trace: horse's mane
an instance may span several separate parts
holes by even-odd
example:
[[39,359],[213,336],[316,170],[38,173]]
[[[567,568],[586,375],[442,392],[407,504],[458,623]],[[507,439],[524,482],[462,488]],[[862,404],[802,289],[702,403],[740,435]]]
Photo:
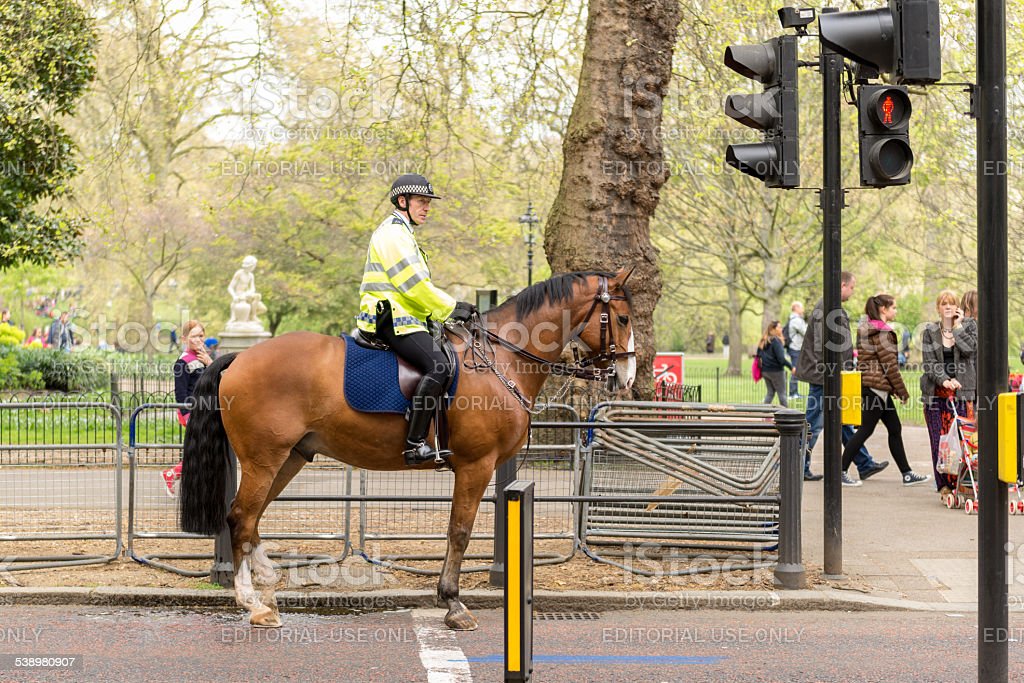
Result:
[[[574,288],[576,284],[584,282],[590,276],[604,276],[611,280],[616,274],[599,271],[579,271],[557,275],[528,287],[507,299],[501,304],[486,313],[497,312],[507,308],[514,303],[515,307],[516,318],[520,320],[546,305],[567,302],[575,296]],[[623,285],[622,289],[628,304],[632,309],[632,295],[627,286]]]

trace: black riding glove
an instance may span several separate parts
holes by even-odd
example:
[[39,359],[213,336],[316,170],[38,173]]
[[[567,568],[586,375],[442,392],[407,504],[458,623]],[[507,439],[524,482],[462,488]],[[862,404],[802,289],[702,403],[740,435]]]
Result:
[[456,303],[455,307],[448,319],[448,321],[463,323],[467,323],[477,311],[476,306],[470,303],[461,301]]

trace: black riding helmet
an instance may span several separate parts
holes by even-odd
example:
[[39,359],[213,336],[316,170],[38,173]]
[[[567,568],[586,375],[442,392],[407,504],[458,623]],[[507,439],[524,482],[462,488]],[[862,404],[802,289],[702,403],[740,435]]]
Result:
[[[417,174],[402,174],[393,183],[389,195],[391,203],[398,209],[408,211],[410,204],[410,197],[415,196],[422,196],[434,199],[442,198],[434,192],[431,184],[424,176]],[[398,201],[399,197],[405,197],[405,208],[401,207]]]

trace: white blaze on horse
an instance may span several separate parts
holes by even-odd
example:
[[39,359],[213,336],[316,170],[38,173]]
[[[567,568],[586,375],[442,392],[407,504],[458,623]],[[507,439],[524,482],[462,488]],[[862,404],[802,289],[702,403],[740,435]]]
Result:
[[[194,393],[195,405],[186,431],[180,497],[182,530],[214,536],[227,523],[231,531],[236,601],[249,610],[251,625],[275,628],[281,624],[274,594],[277,573],[261,543],[257,524],[267,507],[316,453],[362,468],[372,470],[403,470],[406,424],[401,415],[356,412],[344,399],[343,374],[346,346],[343,339],[300,331],[269,340],[239,354],[223,354],[204,373]],[[527,441],[531,405],[551,372],[608,381],[612,389],[630,389],[636,369],[630,313],[632,301],[627,287],[628,271],[614,274],[587,272],[557,276],[527,288],[487,314],[464,335],[449,333],[462,364],[456,393],[449,412],[451,464],[455,479],[445,558],[438,586],[438,599],[449,609],[444,622],[455,630],[475,629],[477,621],[459,600],[460,569],[482,496],[497,465],[515,456]],[[227,511],[224,498],[230,445],[237,457],[242,478],[235,498]],[[571,341],[583,349],[575,363],[560,363],[561,353]],[[514,329],[525,331],[512,343],[502,332]]]

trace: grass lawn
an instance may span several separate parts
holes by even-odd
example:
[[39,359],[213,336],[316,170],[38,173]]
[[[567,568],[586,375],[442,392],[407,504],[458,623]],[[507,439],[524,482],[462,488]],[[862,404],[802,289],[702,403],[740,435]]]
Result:
[[[742,360],[742,369],[739,375],[726,376],[727,360],[720,355],[716,357],[700,354],[685,358],[685,385],[701,385],[701,401],[716,403],[763,403],[767,390],[764,381],[754,382],[751,375],[751,357],[745,356]],[[905,406],[896,401],[897,410],[903,423],[924,426],[923,408],[920,403],[920,382],[921,372],[916,370],[903,370],[902,375],[911,399]],[[789,407],[799,410],[806,409],[805,398],[789,401]],[[806,397],[808,384],[800,382],[799,395]]]
[[[109,409],[67,407],[51,403],[44,406],[35,406],[23,409],[7,409],[0,411],[0,444],[7,445],[88,444],[114,444],[117,440],[116,420]],[[169,409],[148,409],[139,414],[136,424],[136,443],[181,444],[183,433],[175,412]],[[126,410],[122,434],[124,445],[129,444],[129,430],[128,419],[131,411]]]

